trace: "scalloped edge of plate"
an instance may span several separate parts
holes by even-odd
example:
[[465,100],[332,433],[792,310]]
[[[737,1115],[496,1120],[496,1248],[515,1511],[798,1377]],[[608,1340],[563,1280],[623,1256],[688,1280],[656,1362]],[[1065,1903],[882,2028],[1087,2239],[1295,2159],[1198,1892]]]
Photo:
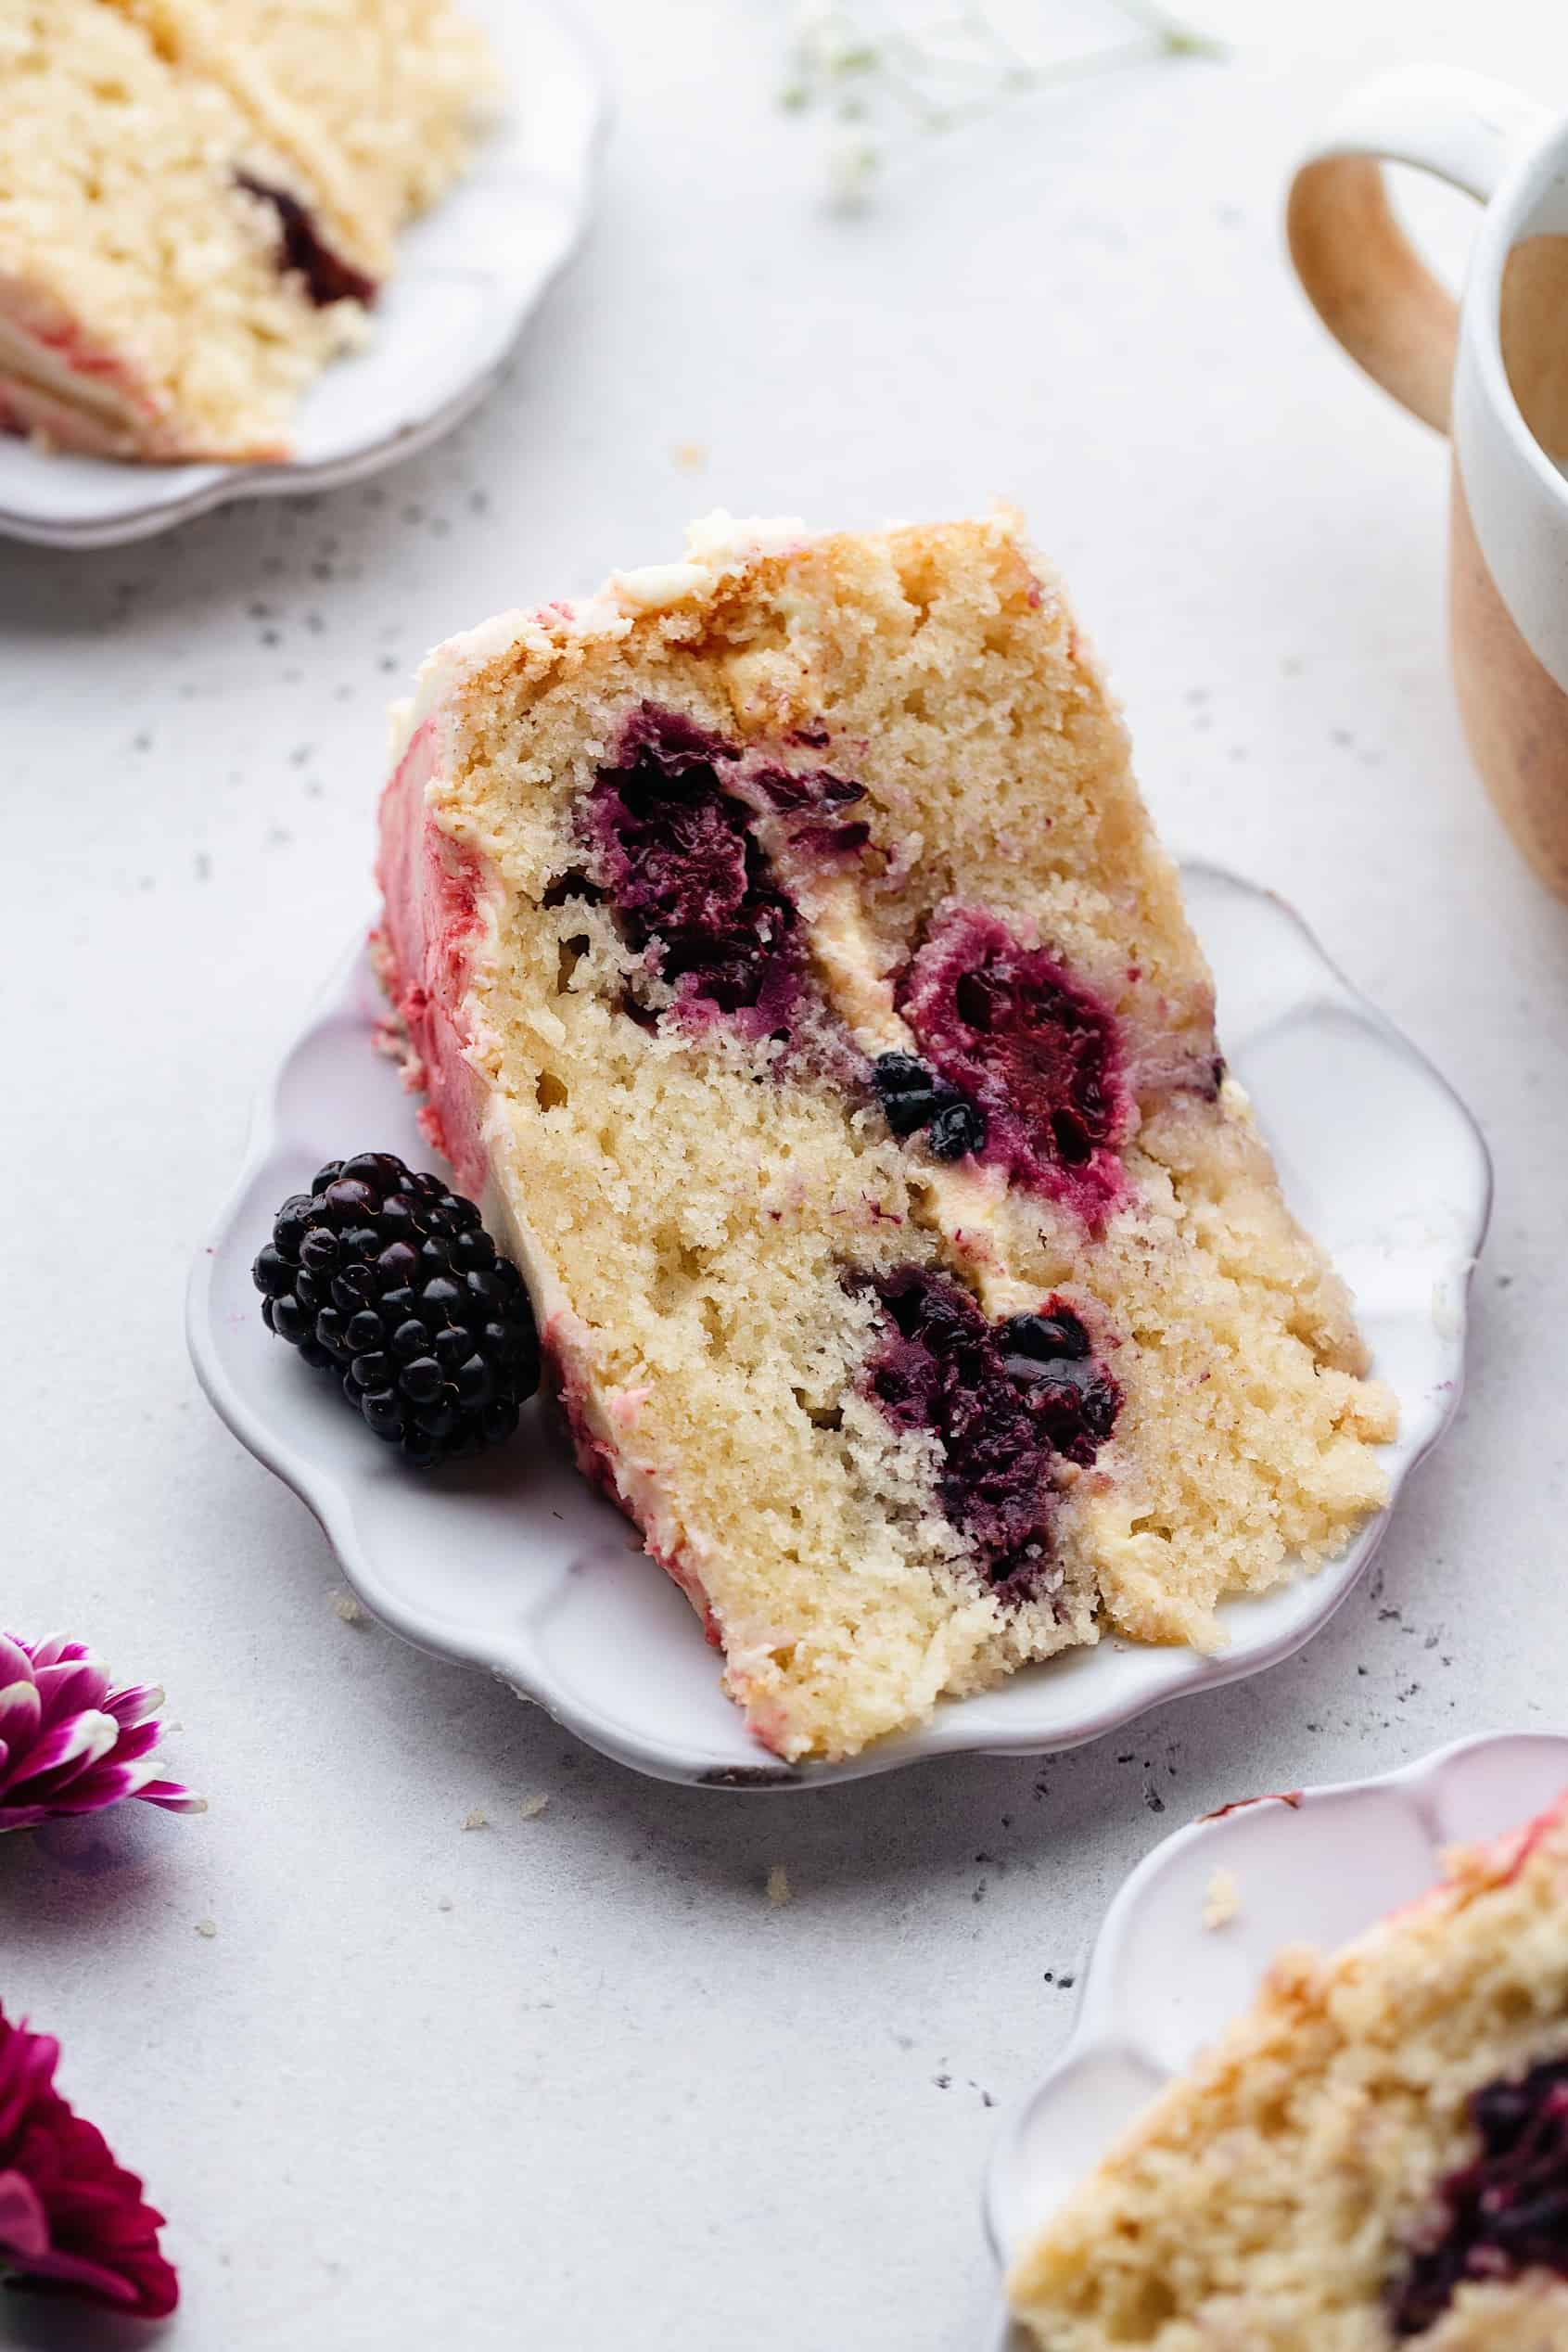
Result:
[[[342,1140],[291,1134],[285,1107],[294,1075],[317,1050],[331,1055],[343,1029],[354,1034],[352,1082],[363,1080],[375,1016],[361,945],[341,965],[259,1102],[242,1172],[208,1246],[196,1256],[187,1296],[187,1339],[197,1374],[212,1405],[242,1444],[296,1491],[321,1522],[354,1590],[374,1614],[433,1654],[483,1666],[603,1752],[647,1774],[692,1784],[758,1789],[822,1785],[954,1753],[1051,1754],[1093,1740],[1176,1698],[1233,1681],[1282,1661],[1319,1630],[1361,1577],[1386,1527],[1404,1478],[1443,1433],[1460,1395],[1468,1282],[1487,1225],[1491,1164],[1474,1119],[1421,1054],[1339,976],[1301,917],[1278,896],[1210,865],[1186,864],[1182,873],[1200,940],[1222,903],[1236,922],[1262,923],[1268,977],[1289,965],[1288,944],[1310,980],[1270,999],[1240,1039],[1221,1024],[1234,1067],[1307,1017],[1350,1024],[1391,1058],[1450,1131],[1450,1189],[1428,1200],[1431,1297],[1405,1301],[1392,1326],[1418,1328],[1434,1376],[1399,1393],[1402,1431],[1392,1451],[1390,1501],[1335,1561],[1269,1593],[1221,1604],[1236,1638],[1217,1655],[1112,1641],[1024,1669],[993,1691],[942,1703],[929,1725],[879,1743],[844,1762],[786,1765],[757,1745],[729,1701],[710,1706],[707,1684],[679,1734],[653,1730],[612,1692],[584,1688],[548,1656],[549,1626],[586,1568],[614,1579],[629,1547],[680,1616],[680,1636],[641,1586],[623,1587],[618,1604],[642,1612],[641,1639],[676,1639],[710,1661],[697,1619],[631,1540],[628,1525],[565,1464],[550,1516],[573,1523],[561,1536],[534,1522],[558,1553],[553,1568],[528,1560],[528,1510],[516,1506],[515,1623],[475,1613],[454,1583],[449,1541],[413,1600],[382,1568],[363,1523],[384,1510],[386,1453],[350,1418],[298,1435],[298,1400],[283,1386],[288,1351],[257,1346],[257,1393],[233,1376],[214,1292],[220,1274],[250,1263],[259,1200],[295,1190]],[[391,1064],[381,1059],[390,1122],[413,1118]],[[478,1476],[453,1487],[474,1509],[494,1509],[495,1497],[471,1493]],[[695,1655],[684,1646],[665,1658],[691,1684]],[[424,1508],[406,1479],[400,1489],[409,1518]]]

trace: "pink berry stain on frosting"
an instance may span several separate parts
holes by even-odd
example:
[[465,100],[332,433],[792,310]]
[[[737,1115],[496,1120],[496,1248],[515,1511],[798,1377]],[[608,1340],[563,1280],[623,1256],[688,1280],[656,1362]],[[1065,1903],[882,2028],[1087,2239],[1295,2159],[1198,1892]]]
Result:
[[937,919],[902,980],[899,1007],[937,1072],[986,1115],[985,1156],[1021,1182],[1075,1208],[1093,1230],[1126,1196],[1127,1182],[1115,1147],[1126,1127],[1128,1100],[1115,1016],[1048,948],[1027,948],[994,914],[960,909]]
[[383,925],[371,940],[402,1036],[394,1044],[409,1089],[427,1093],[417,1121],[427,1141],[446,1157],[469,1193],[482,1189],[486,1166],[467,1054],[472,1030],[465,1001],[485,925],[486,873],[478,854],[428,824],[425,798],[437,763],[428,721],[409,742],[383,797],[376,876],[384,902]]
[[1052,1529],[1058,1464],[1090,1464],[1114,1427],[1121,1399],[1116,1381],[1094,1357],[1086,1326],[1062,1301],[1052,1297],[1038,1312],[1016,1315],[993,1325],[971,1294],[950,1276],[911,1264],[877,1278],[850,1277],[853,1285],[873,1288],[892,1328],[866,1365],[866,1390],[895,1426],[933,1433],[941,1451],[938,1493],[947,1517],[976,1546],[976,1563],[988,1586],[1008,1598],[1039,1598],[1052,1590]]
[[1435,2325],[1464,2282],[1510,2279],[1535,2268],[1568,2278],[1568,2059],[1539,2064],[1520,2079],[1497,2081],[1476,2091],[1470,2103],[1470,2116],[1481,2141],[1475,2159],[1445,2180],[1439,2193],[1443,2218],[1390,2298],[1390,2322],[1400,2339],[1417,2338]]

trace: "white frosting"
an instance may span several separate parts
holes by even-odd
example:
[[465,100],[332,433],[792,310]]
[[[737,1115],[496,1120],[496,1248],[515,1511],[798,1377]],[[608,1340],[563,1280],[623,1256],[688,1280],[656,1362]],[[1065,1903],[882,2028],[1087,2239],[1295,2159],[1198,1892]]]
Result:
[[580,640],[625,635],[631,616],[669,609],[703,594],[718,581],[767,556],[783,554],[808,544],[810,535],[797,517],[735,518],[720,508],[687,526],[685,560],[614,572],[597,594],[575,604],[559,603],[530,612],[510,609],[441,643],[427,655],[418,672],[414,697],[392,706],[391,757],[400,760],[414,732],[471,675],[527,636],[543,646],[568,637]]
[[394,700],[388,708],[388,753],[389,764],[394,770],[400,764],[414,733],[414,697],[402,697]]
[[634,611],[663,610],[698,594],[708,584],[711,576],[706,568],[693,563],[676,563],[644,567],[628,572],[612,574],[605,594],[613,603]]
[[391,733],[390,750],[393,764],[400,761],[417,728],[474,672],[507,650],[524,632],[531,617],[513,607],[440,643],[427,655],[417,672],[414,696],[393,703],[389,714]]
[[687,560],[717,574],[741,568],[746,563],[766,556],[784,554],[809,542],[810,535],[800,518],[792,517],[736,518],[720,507],[690,524],[685,534]]
[[564,612],[556,625],[557,608],[551,608],[551,622],[580,637],[624,633],[627,615],[669,609],[707,593],[714,582],[767,556],[787,553],[807,543],[810,536],[798,518],[735,518],[720,508],[687,526],[684,560],[615,572],[595,595]]

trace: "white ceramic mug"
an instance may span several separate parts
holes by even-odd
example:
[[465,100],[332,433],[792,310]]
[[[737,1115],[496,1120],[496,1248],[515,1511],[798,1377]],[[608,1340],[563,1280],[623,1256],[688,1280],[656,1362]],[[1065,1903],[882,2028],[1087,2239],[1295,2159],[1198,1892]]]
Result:
[[[1353,95],[1295,173],[1287,224],[1294,264],[1319,313],[1348,352],[1391,394],[1453,441],[1450,645],[1460,712],[1477,766],[1512,834],[1551,888],[1568,899],[1568,121],[1502,85],[1447,69],[1418,67],[1379,78]],[[1420,165],[1485,205],[1460,306],[1425,268],[1394,219],[1379,161]]]

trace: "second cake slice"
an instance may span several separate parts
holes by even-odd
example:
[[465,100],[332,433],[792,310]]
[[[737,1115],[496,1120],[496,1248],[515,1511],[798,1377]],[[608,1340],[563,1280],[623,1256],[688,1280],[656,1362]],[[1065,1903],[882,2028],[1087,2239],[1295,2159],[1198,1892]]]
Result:
[[506,617],[431,657],[383,811],[384,968],[430,1132],[519,1257],[582,1459],[700,1609],[754,1728],[782,1756],[846,1755],[1015,1668],[1107,1632],[1212,1646],[1222,1595],[1262,1589],[1337,1549],[1384,1492],[1376,1447],[1395,1427],[1334,1272],[1285,1209],[1265,1146],[1216,1043],[1211,982],[1129,775],[1124,733],[1057,584],[1004,517],[937,529],[809,538],[793,526],[699,529],[683,563],[618,577],[592,603]]

